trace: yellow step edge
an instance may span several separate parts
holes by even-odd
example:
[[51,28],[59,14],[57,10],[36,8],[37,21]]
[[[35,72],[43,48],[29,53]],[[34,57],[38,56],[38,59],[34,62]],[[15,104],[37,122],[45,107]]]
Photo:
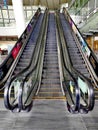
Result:
[[50,100],[54,99],[52,100],[57,99],[64,99],[65,101],[66,97],[62,96],[58,97],[39,97],[37,96],[32,99],[50,99]]
[[43,89],[50,90],[48,89],[52,90],[50,89],[55,90],[61,90],[61,88],[42,88],[39,90],[45,90]]
[[63,93],[61,92],[39,92],[38,94],[42,93],[43,94],[49,93],[49,94],[53,93],[54,94]]

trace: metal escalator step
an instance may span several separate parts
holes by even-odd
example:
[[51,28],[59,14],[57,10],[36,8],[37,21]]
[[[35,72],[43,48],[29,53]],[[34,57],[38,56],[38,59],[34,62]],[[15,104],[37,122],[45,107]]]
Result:
[[43,66],[43,69],[47,69],[47,70],[51,69],[49,70],[54,69],[55,72],[55,69],[59,69],[59,67],[57,66],[47,66],[49,65],[45,66],[47,65]]
[[45,89],[49,88],[52,89],[61,89],[61,84],[60,83],[56,84],[45,84],[41,83],[41,89]]
[[79,52],[80,53],[79,49],[74,45],[74,46],[69,45],[71,46],[70,48],[68,43],[68,48],[69,52],[75,53],[73,52]]
[[58,57],[58,52],[57,51],[51,52],[47,52],[47,50],[44,54],[44,55],[48,56],[46,55],[52,56],[52,55],[56,56],[57,55]]
[[72,61],[73,65],[77,64],[81,64],[79,65],[84,64],[84,62],[81,58],[81,60],[75,59],[73,60],[72,58]]
[[77,70],[83,74],[88,74],[88,72],[86,68],[82,69],[78,69],[77,67]]
[[57,63],[58,65],[58,59],[44,59],[44,63],[46,64],[51,63]]
[[38,96],[36,96],[32,99],[36,99],[34,100],[39,99],[37,100],[41,99],[42,101],[42,99],[49,100],[66,100],[66,97],[64,96],[50,97],[52,96],[45,97],[37,95]]
[[44,65],[48,66],[46,65],[53,66],[57,65],[58,67],[58,60],[49,60],[51,61],[47,60],[49,61],[44,60]]
[[43,88],[42,86],[41,91],[42,92],[61,92],[61,88],[59,87],[60,88],[56,88],[50,87],[52,88],[48,87],[47,88],[45,87]]
[[17,65],[16,70],[20,70],[18,71],[25,69],[25,67],[23,66],[18,66]]
[[30,55],[22,55],[21,58],[28,59],[30,59]]
[[83,59],[79,57],[77,58],[78,57],[72,59],[71,57],[71,61],[74,67],[75,64],[81,65],[81,62],[83,65]]
[[55,53],[45,53],[45,56],[56,57],[58,57],[57,52]]
[[49,50],[56,50],[56,51],[58,50],[54,47],[50,47],[48,46],[44,49]]
[[83,60],[83,59],[80,54],[80,57],[79,55],[77,56],[78,55],[75,56],[74,54],[70,56],[72,60],[72,61],[77,60]]
[[69,54],[71,55],[72,54],[78,54],[76,55],[80,54],[79,50],[69,50]]
[[73,67],[79,69],[85,69],[86,67],[86,65],[84,64],[74,64]]
[[51,91],[53,92],[39,92],[38,95],[41,96],[46,97],[51,96],[52,97],[63,96],[62,92],[55,92]]
[[26,62],[20,62],[19,61],[18,66],[24,66],[24,67],[28,65],[30,63]]
[[72,54],[78,54],[76,55],[80,54],[79,50],[69,50],[69,54],[71,55]]
[[24,48],[26,49],[22,52],[33,52],[34,48],[35,47],[28,47],[30,48]]
[[31,59],[27,58],[29,59],[21,58],[20,57],[20,62],[30,62]]
[[50,69],[52,70],[48,69],[48,70],[43,69],[42,73],[47,73],[45,74],[54,73],[59,73],[59,70],[57,69],[53,70],[55,69]]
[[54,61],[58,61],[58,57],[56,56],[51,56],[53,55],[49,56],[45,56],[44,58],[44,62],[46,60],[51,62],[51,60]]
[[69,47],[68,50],[71,51],[77,51],[78,49],[78,51],[80,50],[76,47],[72,46],[73,47]]
[[56,73],[50,73],[46,74],[48,73],[43,73],[42,76],[42,78],[46,78],[44,77],[48,78],[52,77],[54,79],[55,78],[59,78],[60,77],[59,72],[59,71]]
[[34,48],[28,48],[30,49],[26,49],[23,51],[23,55],[25,53],[29,53],[33,52]]
[[45,92],[47,93],[43,92],[42,93],[40,92],[39,91],[38,96],[47,98],[52,97],[50,98],[54,97],[52,98],[62,97],[63,96],[62,92]]
[[44,64],[43,69],[48,69],[46,70],[53,69],[59,69],[58,65],[50,65],[46,64],[48,65]]
[[51,49],[49,48],[46,49],[47,52],[52,51],[50,52],[57,51],[57,48],[53,49],[55,48],[52,49],[51,47]]
[[27,57],[31,56],[32,53],[30,52],[26,53],[28,52],[24,52],[21,56],[22,57],[28,56]]
[[42,84],[60,84],[60,79],[42,79]]
[[57,69],[43,69],[42,73],[47,75],[51,75],[51,77],[53,73],[57,74],[58,75],[59,74],[59,70]]
[[56,48],[56,44],[51,43],[53,44],[47,43],[46,44],[45,48]]
[[35,45],[35,44],[31,42],[32,43],[29,43],[25,46],[28,47],[34,47]]
[[45,58],[55,59],[56,58],[57,60],[58,56],[56,55],[45,55]]
[[73,57],[82,57],[80,53],[70,53],[70,56]]
[[48,79],[52,79],[50,78],[55,79],[60,79],[60,76],[56,74],[55,75],[51,74],[45,75],[47,74],[43,74],[42,76],[42,80],[43,78]]

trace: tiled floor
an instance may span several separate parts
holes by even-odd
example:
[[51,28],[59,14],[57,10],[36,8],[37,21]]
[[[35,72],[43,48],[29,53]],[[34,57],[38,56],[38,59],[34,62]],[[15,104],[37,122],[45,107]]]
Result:
[[[98,103],[96,100],[96,105],[93,111],[88,113],[89,114],[70,114],[67,110],[66,106],[66,102],[63,100],[35,100],[34,103],[33,107],[31,111],[32,112],[27,113],[21,112],[23,113],[13,113],[5,109],[3,105],[1,106],[0,115],[0,130],[98,130]],[[1,102],[0,105],[2,104]]]

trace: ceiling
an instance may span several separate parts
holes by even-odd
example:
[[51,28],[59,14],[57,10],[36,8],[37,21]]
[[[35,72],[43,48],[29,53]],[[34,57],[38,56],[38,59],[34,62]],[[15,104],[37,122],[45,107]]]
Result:
[[[67,3],[71,3],[69,2],[73,0],[23,0],[23,4],[26,5],[40,5],[48,7],[50,9],[54,9],[52,10],[59,8],[61,4]],[[12,0],[9,0],[9,3],[7,3],[11,5],[12,4]]]

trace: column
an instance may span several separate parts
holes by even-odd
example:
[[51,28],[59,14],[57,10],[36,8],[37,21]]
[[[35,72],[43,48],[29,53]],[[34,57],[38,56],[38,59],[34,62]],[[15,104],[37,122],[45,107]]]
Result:
[[17,32],[18,37],[20,37],[20,36],[23,32],[25,28],[25,20],[24,13],[23,4],[23,0],[12,0],[13,8],[16,22],[16,26]]

